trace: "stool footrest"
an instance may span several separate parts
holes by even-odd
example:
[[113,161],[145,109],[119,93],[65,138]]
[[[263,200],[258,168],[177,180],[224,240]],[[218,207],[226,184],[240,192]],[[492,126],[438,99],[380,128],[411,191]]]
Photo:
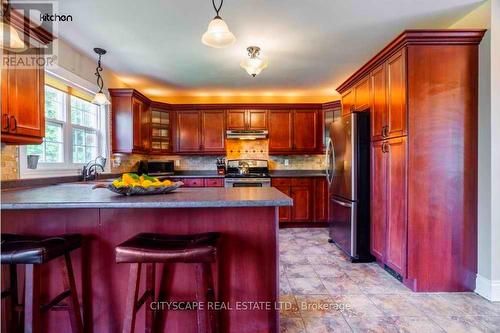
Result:
[[[42,304],[40,308],[42,312],[48,311],[49,310],[59,305],[60,302],[71,295],[71,291],[70,290],[66,290],[64,291],[52,299],[49,303],[43,305]],[[66,306],[66,308],[62,308],[67,310],[67,306],[68,305],[61,305],[62,307]]]
[[146,301],[149,297],[153,298],[154,296],[154,291],[152,290],[148,290],[144,292],[144,293],[139,299],[136,303],[135,308],[137,312]]

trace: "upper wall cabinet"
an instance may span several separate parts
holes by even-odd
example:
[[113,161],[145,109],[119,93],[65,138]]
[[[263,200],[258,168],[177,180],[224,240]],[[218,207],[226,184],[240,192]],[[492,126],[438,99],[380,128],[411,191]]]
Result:
[[155,106],[157,105],[151,105],[151,132],[150,136],[151,138],[150,153],[155,154],[169,154],[172,150],[172,142],[171,132],[172,112],[170,108],[165,105]]
[[267,110],[227,110],[227,130],[264,130],[268,128],[268,114]]
[[226,119],[225,112],[221,110],[195,110],[178,110],[176,113],[176,120],[175,129],[176,137],[175,152],[185,154],[221,154],[225,153],[225,141]]
[[300,109],[298,110],[273,110],[269,111],[269,149],[270,153],[286,154],[317,153],[322,149],[321,141],[323,137],[319,133],[321,126],[319,122],[319,111],[311,109]]
[[143,95],[133,89],[109,89],[112,100],[112,149],[113,153],[148,153],[150,149],[151,122],[150,101]]
[[[32,59],[45,56],[42,47],[35,49],[29,49],[20,53],[12,53],[2,49],[4,59],[11,60],[14,65],[1,65],[1,142],[8,144],[41,144],[45,135],[45,115],[44,66],[23,67],[18,64],[27,62],[26,58]],[[51,34],[38,25],[33,25],[17,11],[10,11],[3,7],[5,11],[3,19],[12,26],[38,42],[42,45],[50,43],[54,38]],[[38,64],[39,60],[34,62]]]
[[361,111],[369,109],[370,105],[370,88],[369,79],[367,76],[366,78],[362,80],[358,83],[355,85],[353,90],[355,102],[354,103],[354,110],[357,111]]
[[351,90],[348,90],[342,94],[342,116],[346,115],[350,113],[354,110],[354,96],[355,94],[352,88]]

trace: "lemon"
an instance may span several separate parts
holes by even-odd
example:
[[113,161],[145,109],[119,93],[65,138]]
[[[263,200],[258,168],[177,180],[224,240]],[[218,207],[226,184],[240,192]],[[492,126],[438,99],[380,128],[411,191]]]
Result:
[[149,180],[144,180],[143,182],[142,180],[141,186],[147,188],[153,185],[153,183]]
[[172,184],[173,183],[169,180],[164,180],[163,183],[164,186],[171,186]]

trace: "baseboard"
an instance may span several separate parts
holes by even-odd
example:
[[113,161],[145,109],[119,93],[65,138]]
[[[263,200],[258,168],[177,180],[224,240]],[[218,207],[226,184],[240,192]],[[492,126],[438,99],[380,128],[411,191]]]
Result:
[[478,294],[491,301],[500,302],[500,280],[491,280],[484,277],[478,274],[477,273],[476,280],[476,287],[475,292]]
[[328,222],[280,222],[279,224],[279,228],[324,228],[328,226]]

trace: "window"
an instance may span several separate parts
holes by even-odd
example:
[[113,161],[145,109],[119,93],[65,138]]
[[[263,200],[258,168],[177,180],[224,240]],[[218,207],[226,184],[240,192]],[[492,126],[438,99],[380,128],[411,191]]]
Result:
[[[21,150],[21,177],[39,176],[43,173],[49,175],[76,174],[82,166],[100,155],[106,156],[106,126],[105,107],[100,107],[73,93],[70,87],[66,92],[47,85],[45,85],[45,137],[41,145],[29,145]],[[26,155],[39,155],[37,170],[27,169]]]

